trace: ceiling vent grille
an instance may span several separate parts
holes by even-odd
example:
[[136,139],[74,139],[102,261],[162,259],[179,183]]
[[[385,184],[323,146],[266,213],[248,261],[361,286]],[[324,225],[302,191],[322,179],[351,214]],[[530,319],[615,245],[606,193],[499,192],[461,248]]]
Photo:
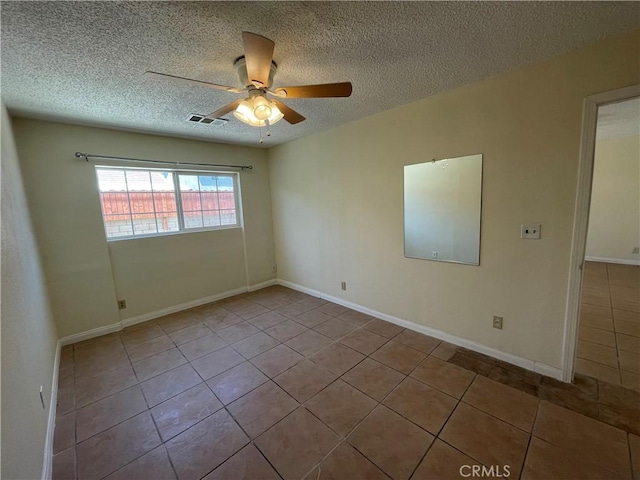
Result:
[[205,124],[214,127],[220,127],[225,126],[228,120],[220,118],[207,118],[203,115],[197,114],[191,114],[185,119],[189,122]]

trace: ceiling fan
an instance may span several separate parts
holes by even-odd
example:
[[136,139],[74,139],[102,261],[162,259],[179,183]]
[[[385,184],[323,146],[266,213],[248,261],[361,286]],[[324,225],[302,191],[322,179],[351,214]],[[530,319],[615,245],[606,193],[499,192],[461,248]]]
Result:
[[259,127],[272,125],[282,119],[291,124],[298,124],[306,118],[283,103],[279,98],[304,98],[349,97],[352,92],[352,83],[346,82],[297,86],[288,86],[272,89],[273,79],[277,70],[277,65],[272,59],[275,45],[272,40],[251,32],[242,32],[244,55],[238,58],[234,63],[243,88],[238,88],[149,71],[145,72],[147,76],[155,78],[202,86],[237,94],[247,93],[247,97],[230,103],[209,114],[205,118],[213,119],[221,117],[232,111],[235,117],[249,125]]

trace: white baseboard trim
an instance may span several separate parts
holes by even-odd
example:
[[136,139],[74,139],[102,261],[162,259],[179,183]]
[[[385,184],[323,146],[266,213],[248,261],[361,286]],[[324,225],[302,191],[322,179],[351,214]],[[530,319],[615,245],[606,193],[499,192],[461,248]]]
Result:
[[48,420],[47,427],[44,450],[42,474],[42,480],[50,480],[52,476],[53,446],[55,427],[56,414],[59,371],[62,343],[59,339],[56,348],[56,353],[53,368]]
[[119,331],[124,328],[158,318],[163,316],[182,311],[244,293],[256,291],[266,287],[279,284],[275,278],[271,280],[248,286],[235,289],[176,305],[126,319],[116,323],[64,337],[60,339],[61,345],[64,346]]
[[194,300],[162,309],[132,317],[121,321],[122,327],[124,328],[167,315],[210,303],[229,297],[248,292],[248,287],[241,287],[232,290]]
[[248,292],[253,292],[270,286],[277,285],[278,285],[278,280],[276,279],[272,279],[267,281],[256,284],[250,285],[247,289]]
[[488,347],[454,335],[387,314],[373,310],[368,308],[322,292],[283,280],[277,280],[280,285],[318,297],[360,312],[395,324],[411,330],[431,336],[439,339],[486,355],[558,380],[562,380],[562,370],[542,363]]
[[596,257],[586,256],[584,260],[588,261],[606,263],[620,264],[629,265],[640,265],[640,259],[637,260],[633,259],[620,259],[601,257]]
[[60,339],[61,345],[64,346],[71,344],[77,343],[82,341],[87,340],[104,335],[115,332],[120,331],[122,328],[121,322],[116,323],[83,332],[64,337]]

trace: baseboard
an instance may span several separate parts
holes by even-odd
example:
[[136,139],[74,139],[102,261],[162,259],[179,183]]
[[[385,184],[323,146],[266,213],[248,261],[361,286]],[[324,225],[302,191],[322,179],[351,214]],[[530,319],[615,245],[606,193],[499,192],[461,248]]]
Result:
[[469,349],[546,376],[561,380],[562,376],[562,370],[529,359],[491,348],[451,334],[387,314],[365,307],[325,293],[283,280],[277,280],[280,285],[327,300],[354,310],[389,322],[417,332],[422,333],[459,346]]
[[111,333],[119,331],[123,328],[121,322],[116,323],[94,329],[64,337],[60,339],[61,345],[64,346],[80,342]]
[[267,281],[256,284],[250,285],[247,289],[248,292],[253,292],[270,286],[277,285],[278,285],[278,280],[276,279],[272,279]]
[[248,286],[235,289],[187,302],[162,309],[132,317],[121,321],[122,327],[127,327],[141,323],[167,315],[210,303],[226,298],[248,292]]
[[62,341],[58,340],[56,348],[56,352],[53,369],[48,419],[44,450],[42,474],[42,480],[50,480],[52,476],[53,444],[55,428],[59,371],[61,355]]
[[596,257],[586,256],[585,259],[587,261],[618,264],[631,265],[635,266],[640,265],[640,260],[630,259],[620,259],[601,257]]

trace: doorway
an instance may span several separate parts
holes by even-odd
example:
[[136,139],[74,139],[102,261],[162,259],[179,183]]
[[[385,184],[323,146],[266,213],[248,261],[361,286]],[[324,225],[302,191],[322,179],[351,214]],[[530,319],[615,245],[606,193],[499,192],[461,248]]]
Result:
[[[633,136],[638,139],[638,113],[640,85],[587,97],[584,102],[582,139],[569,282],[569,289],[563,353],[563,381],[572,382],[576,371],[609,382],[640,390],[640,374],[632,371],[637,364],[639,338],[627,335],[631,323],[638,319],[638,299],[634,292],[638,292],[636,260],[640,255],[632,253],[638,242],[639,231],[623,219],[618,204],[620,195],[628,194],[627,190],[612,188],[611,182],[621,181],[620,172],[623,162],[618,159],[622,141],[615,140]],[[640,181],[637,172],[634,179],[626,178],[626,182],[636,184]],[[623,384],[621,365],[629,369],[624,375],[626,385]],[[607,158],[612,156],[617,159],[614,166]],[[618,318],[618,328],[622,331],[616,332],[615,312]],[[638,205],[630,205],[626,210],[631,211]],[[633,138],[626,143],[633,145]],[[621,233],[626,228],[627,234]]]

